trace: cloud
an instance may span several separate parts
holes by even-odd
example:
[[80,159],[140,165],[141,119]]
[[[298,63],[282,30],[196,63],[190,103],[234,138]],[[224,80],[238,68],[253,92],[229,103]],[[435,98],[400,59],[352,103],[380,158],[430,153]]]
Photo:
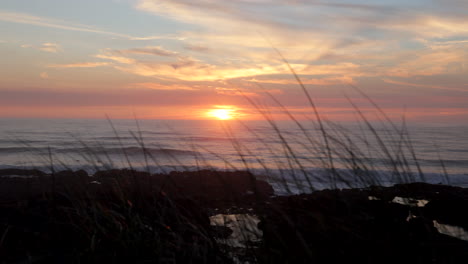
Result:
[[127,54],[143,54],[148,55],[163,56],[172,57],[170,56],[175,56],[179,53],[173,51],[167,50],[159,46],[151,46],[147,47],[141,48],[136,48],[124,50],[118,50],[113,52]]
[[220,95],[234,96],[249,97],[258,97],[259,95],[258,93],[244,89],[238,88],[216,87],[218,88],[215,88],[216,93]]
[[[220,2],[203,0],[195,2],[182,0],[168,1],[161,1],[141,0],[135,8],[143,11],[162,16],[185,23],[201,26],[201,30],[197,30],[197,32],[185,32],[181,34],[187,39],[203,45],[210,42],[211,46],[223,47],[222,43],[230,45],[235,44],[242,47],[264,47],[269,44],[260,34],[268,35],[274,42],[283,44],[290,43],[298,44],[297,38],[298,34],[306,31],[283,21],[275,12],[266,12],[260,10],[267,10],[272,11],[278,7],[283,7],[282,5],[267,3],[258,3],[256,8],[251,8],[252,4],[245,1],[226,1]],[[291,10],[297,10],[297,8],[288,8],[284,5],[283,13],[284,18],[295,14],[291,14]],[[314,35],[312,30],[306,35],[302,34],[301,36],[311,36],[307,39],[313,39]],[[323,43],[327,41],[322,35],[321,42]],[[296,38],[292,37],[296,34]]]
[[[104,49],[94,56],[109,62],[54,65],[48,67],[61,68],[111,66],[117,70],[140,76],[157,78],[161,80],[197,82],[201,81],[212,82],[223,80],[249,78],[254,82],[283,85],[296,84],[290,77],[291,72],[271,46],[279,49],[306,84],[326,86],[354,83],[357,77],[390,76],[408,77],[418,75],[431,75],[457,71],[463,72],[466,66],[461,62],[466,56],[465,40],[430,39],[431,36],[457,36],[465,34],[466,19],[441,17],[437,12],[425,12],[403,6],[368,5],[310,1],[237,1],[221,2],[206,0],[196,1],[181,0],[165,1],[139,0],[136,9],[197,26],[197,31],[186,31],[176,35],[154,36],[155,39],[168,38],[183,42],[173,46],[183,48],[178,50],[169,50],[159,45],[117,49]],[[161,90],[166,87],[144,82],[146,86]],[[422,46],[417,49],[405,47],[416,44]],[[129,40],[135,37],[125,35]]]
[[66,30],[86,32],[102,34],[115,36],[120,37],[129,38],[129,36],[127,35],[101,30],[91,26],[69,22],[67,21],[56,19],[37,16],[31,15],[26,13],[22,13],[12,12],[0,10],[0,20],[5,22],[18,23],[39,26]]
[[130,88],[143,88],[155,90],[184,90],[195,91],[200,89],[198,89],[193,87],[182,85],[176,84],[166,85],[158,83],[134,83],[127,86]]
[[200,45],[188,44],[184,46],[184,49],[192,51],[201,52],[205,53],[211,51],[212,49],[206,46],[202,45]]
[[[310,53],[310,58],[318,57],[321,53],[340,50],[345,54],[368,55],[377,50],[390,50],[395,42],[403,44],[410,38],[423,37],[423,38],[460,36],[468,33],[468,19],[464,16],[452,15],[460,11],[457,4],[452,5],[449,13],[440,11],[424,2],[413,5],[392,5],[388,3],[370,4],[360,4],[302,0],[290,1],[226,1],[222,2],[205,0],[195,2],[186,0],[158,1],[154,0],[140,0],[135,8],[140,10],[186,23],[198,26],[202,29],[195,32],[183,32],[184,36],[191,41],[196,41],[200,46],[207,45],[231,49],[235,46],[250,59],[251,54],[245,51],[254,49],[259,58],[268,58],[264,55],[269,48],[268,38],[273,45],[280,49],[287,48],[286,57],[290,59],[303,58],[306,53]],[[367,50],[368,45],[354,46],[347,46],[355,40],[362,44],[377,44]],[[224,53],[229,57],[233,53]],[[376,54],[385,55],[381,52]]]
[[[253,0],[225,1],[202,0],[195,2],[187,0],[158,1],[153,0],[139,0],[136,9],[195,26],[198,30],[166,35],[140,38],[101,30],[94,27],[20,13],[7,12],[0,20],[18,23],[26,23],[52,27],[63,26],[70,30],[79,30],[117,36],[129,39],[171,39],[179,41],[171,50],[159,45],[127,47],[123,49],[103,49],[93,57],[108,61],[55,65],[48,65],[52,68],[69,68],[111,66],[118,70],[136,75],[161,79],[195,82],[201,81],[212,82],[223,80],[249,78],[254,82],[283,85],[290,85],[295,83],[288,68],[272,47],[277,48],[301,77],[305,84],[328,86],[355,82],[358,77],[390,76],[407,77],[466,72],[466,41],[468,34],[468,18],[461,16],[451,16],[443,12],[423,6],[416,6],[381,4],[353,4],[349,3],[299,0],[291,1],[284,0],[274,1]],[[150,86],[151,81],[138,83]],[[156,85],[154,89],[165,89]]]
[[445,17],[441,17],[434,15],[427,15],[421,14],[419,15],[415,15],[411,18],[404,19],[399,21],[385,22],[376,25],[377,27],[395,32],[400,32],[400,36],[404,34],[427,39],[436,38],[447,38],[457,36],[468,36],[468,18]]
[[[136,75],[176,80],[191,81],[209,81],[224,80],[258,76],[263,75],[275,75],[282,74],[290,75],[291,73],[287,65],[282,61],[277,58],[268,60],[269,58],[250,61],[224,59],[220,61],[208,61],[185,55],[156,46],[152,47],[134,48],[122,50],[107,49],[101,50],[100,54],[95,55],[96,58],[111,60],[115,69]],[[360,76],[359,72],[360,66],[350,62],[331,64],[312,64],[303,62],[301,63],[290,63],[290,66],[300,75],[339,75]],[[135,55],[156,55],[156,58],[141,57]],[[329,82],[338,82],[330,79]],[[308,80],[311,82],[317,83],[317,81]],[[342,80],[346,78],[351,77],[342,77]]]
[[[253,76],[265,74],[274,74],[283,73],[287,71],[286,65],[279,65],[271,66],[267,64],[230,64],[220,65],[204,62],[194,58],[175,53],[171,53],[170,60],[149,60],[146,58],[139,58],[133,57],[135,49],[139,51],[142,49],[137,48],[126,50],[113,50],[109,49],[103,50],[101,54],[94,55],[98,58],[110,60],[117,63],[114,67],[118,70],[142,76],[151,76],[161,78],[165,78],[189,81],[211,81]],[[158,48],[158,53],[161,52]]]
[[97,58],[109,60],[111,60],[119,63],[126,64],[132,64],[136,62],[134,59],[123,56],[108,55],[108,53],[104,53],[106,54],[98,54],[94,56]]
[[457,91],[462,92],[468,92],[468,89],[454,88],[443,86],[433,85],[419,84],[406,82],[398,81],[390,79],[383,79],[383,81],[387,83],[394,84],[398,85],[405,86],[417,87],[434,89],[441,90]]
[[20,46],[23,48],[31,48],[39,50],[46,52],[55,53],[62,51],[62,49],[60,45],[55,43],[44,43],[38,46],[34,45],[30,45],[26,44]]
[[[342,84],[353,84],[357,83],[352,79],[354,78],[347,76],[341,76],[339,77],[317,78],[310,79],[306,78],[301,78],[301,81],[303,84],[314,85],[326,86]],[[281,84],[286,85],[293,84],[297,84],[297,80],[293,78],[285,79],[270,79],[266,78],[266,79],[262,78],[258,79],[254,78],[247,81],[258,83]]]
[[43,43],[41,47],[39,49],[43,51],[54,53],[58,53],[56,52],[61,51],[61,46],[55,43]]
[[[186,59],[180,53],[176,61],[169,64],[175,71],[164,70],[168,64],[164,62],[144,63],[136,62],[133,67],[119,67],[128,71],[147,76],[151,75],[151,71],[161,71],[175,78],[182,79],[213,80],[238,78],[274,74],[290,74],[289,70],[271,47],[269,41],[277,48],[282,51],[284,56],[290,60],[296,70],[302,74],[349,74],[358,68],[355,63],[342,61],[337,65],[332,65],[328,62],[306,69],[308,65],[335,46],[339,45],[344,46],[342,39],[338,39],[332,34],[338,27],[327,28],[327,30],[309,28],[309,22],[311,15],[300,12],[297,6],[291,6],[287,1],[278,1],[274,3],[267,1],[236,1],[220,2],[203,0],[196,3],[184,0],[162,1],[140,0],[136,8],[160,16],[165,16],[175,20],[200,26],[201,30],[194,32],[185,32],[181,34],[193,44],[186,44],[182,47],[194,56],[206,55],[210,57]],[[297,23],[293,21],[305,18],[304,23]],[[281,7],[282,12],[278,13],[277,7]],[[189,76],[181,76],[182,72]],[[349,48],[356,49],[356,45]],[[215,51],[209,47],[216,47]]]
[[175,40],[182,41],[186,39],[186,37],[178,35],[179,34],[167,34],[165,35],[146,36],[142,37],[129,36],[128,40]]
[[13,12],[5,10],[0,10],[0,21],[38,26],[43,27],[53,28],[72,31],[76,31],[92,33],[103,35],[107,35],[120,38],[132,40],[147,40],[170,39],[182,39],[181,37],[173,34],[171,35],[146,36],[140,37],[103,30],[96,27],[63,20],[59,19],[37,16],[26,13]]
[[107,66],[111,64],[107,62],[84,62],[86,63],[82,63],[64,64],[54,64],[46,66],[49,68],[94,68],[96,67]]
[[286,71],[286,67],[273,67],[266,65],[245,65],[245,67],[229,66],[231,67],[223,67],[190,60],[173,62],[151,62],[137,61],[133,64],[129,64],[117,66],[115,68],[122,71],[142,76],[149,76],[161,78],[166,78],[187,81],[213,81],[231,79],[244,77],[248,77],[265,74],[278,74]]
[[445,74],[468,74],[468,67],[466,67],[466,61],[468,61],[468,51],[463,48],[459,49],[449,48],[444,49],[417,51],[405,58],[400,58],[396,61],[394,66],[386,69],[385,75],[390,76],[406,77],[417,76],[425,76]]

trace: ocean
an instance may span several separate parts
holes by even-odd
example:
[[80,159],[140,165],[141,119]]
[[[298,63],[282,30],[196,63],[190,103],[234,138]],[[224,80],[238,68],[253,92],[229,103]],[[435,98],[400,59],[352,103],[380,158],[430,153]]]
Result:
[[100,170],[116,168],[128,168],[159,173],[166,173],[172,171],[208,169],[219,170],[248,170],[261,177],[266,178],[274,185],[287,185],[289,192],[305,192],[312,182],[314,189],[354,187],[376,184],[388,185],[406,181],[423,181],[433,183],[441,183],[468,187],[468,126],[456,126],[428,124],[403,125],[374,124],[370,128],[365,124],[327,124],[323,130],[311,121],[301,121],[301,127],[290,121],[278,121],[273,124],[263,121],[153,120],[90,120],[68,119],[0,119],[0,168],[38,169],[46,172],[70,169],[74,170],[83,169],[91,173]]

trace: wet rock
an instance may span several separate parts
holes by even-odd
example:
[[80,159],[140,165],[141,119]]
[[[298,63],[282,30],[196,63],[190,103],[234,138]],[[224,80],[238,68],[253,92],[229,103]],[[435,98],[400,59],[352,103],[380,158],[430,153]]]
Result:
[[[434,226],[433,219],[429,214],[424,213],[424,209],[390,202],[396,196],[426,198],[444,195],[451,189],[446,187],[423,185],[399,185],[392,187],[382,187],[365,189],[337,190],[327,190],[305,195],[299,195],[287,197],[277,197],[270,200],[268,205],[259,213],[262,220],[259,225],[264,235],[262,247],[258,250],[259,254],[258,258],[267,263],[331,263],[342,262],[387,263],[463,263],[468,257],[468,242],[440,234]],[[419,214],[408,217],[411,210],[420,210]],[[368,200],[369,195],[380,199]],[[457,190],[466,194],[467,190]]]

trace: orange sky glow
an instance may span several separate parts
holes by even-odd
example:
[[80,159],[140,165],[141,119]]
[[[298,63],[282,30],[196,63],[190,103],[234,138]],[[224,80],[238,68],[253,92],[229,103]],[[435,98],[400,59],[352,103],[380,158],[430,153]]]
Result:
[[392,119],[428,122],[466,123],[468,113],[468,5],[458,0],[384,1],[373,3],[363,0],[343,0],[334,2],[298,1],[200,1],[195,4],[185,0],[166,1],[146,0],[60,1],[48,0],[27,2],[12,0],[4,0],[0,5],[0,24],[2,31],[0,38],[0,118],[94,118],[191,119],[253,120],[266,118],[289,119],[285,109],[299,119],[314,119],[311,105],[293,73],[299,78],[323,117],[331,120],[351,121],[356,119],[356,106],[371,119],[375,116],[374,102]]

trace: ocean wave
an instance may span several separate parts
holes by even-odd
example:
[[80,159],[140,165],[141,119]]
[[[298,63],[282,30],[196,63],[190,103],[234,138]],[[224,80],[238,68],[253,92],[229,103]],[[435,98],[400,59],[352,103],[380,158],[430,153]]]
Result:
[[23,140],[16,138],[12,138],[10,139],[0,139],[0,144],[13,144],[17,143],[18,144],[22,144],[27,143],[25,144],[39,143],[43,143],[48,141],[40,140],[33,140],[29,139],[27,140]]
[[419,162],[424,164],[425,165],[441,166],[442,164],[445,166],[454,166],[468,168],[468,160],[464,159],[449,159],[439,160],[433,159],[435,160],[429,160],[425,159],[423,160],[418,160]]
[[139,135],[140,133],[143,135],[147,134],[148,135],[165,135],[182,136],[187,134],[177,131],[151,131],[143,130],[141,131],[131,131],[136,134],[134,135]]
[[0,148],[0,154],[15,154],[28,152],[28,153],[40,155],[46,153],[50,152],[53,154],[79,154],[83,155],[90,154],[99,154],[112,155],[116,154],[121,155],[137,155],[145,153],[147,154],[158,155],[172,156],[177,155],[196,155],[201,154],[196,151],[190,150],[167,148],[157,148],[147,147],[143,148],[138,146],[118,147],[108,147],[96,146],[86,147],[82,146],[74,147],[63,148],[59,147],[36,147],[20,146],[18,147],[6,147]]
[[468,149],[447,149],[446,151],[458,153],[468,153]]
[[184,137],[183,140],[190,141],[202,141],[206,142],[213,141],[229,141],[230,139],[226,137],[204,137],[200,136],[198,137]]
[[146,147],[144,148],[137,146],[131,146],[127,147],[116,147],[112,148],[104,147],[92,147],[88,148],[84,147],[72,148],[59,149],[55,149],[54,152],[59,153],[75,153],[88,154],[86,153],[93,154],[104,154],[111,155],[115,154],[136,155],[141,154],[148,153],[156,155],[165,155],[169,156],[176,155],[193,155],[198,154],[198,152],[189,150],[176,149],[166,148],[150,148]]
[[46,147],[39,147],[41,148],[34,147],[24,146],[21,146],[17,147],[1,147],[0,150],[0,154],[11,154],[18,153],[31,152],[29,153],[37,152],[48,151],[48,148]]
[[103,136],[101,137],[97,137],[94,139],[99,140],[135,140],[135,137],[131,136]]

